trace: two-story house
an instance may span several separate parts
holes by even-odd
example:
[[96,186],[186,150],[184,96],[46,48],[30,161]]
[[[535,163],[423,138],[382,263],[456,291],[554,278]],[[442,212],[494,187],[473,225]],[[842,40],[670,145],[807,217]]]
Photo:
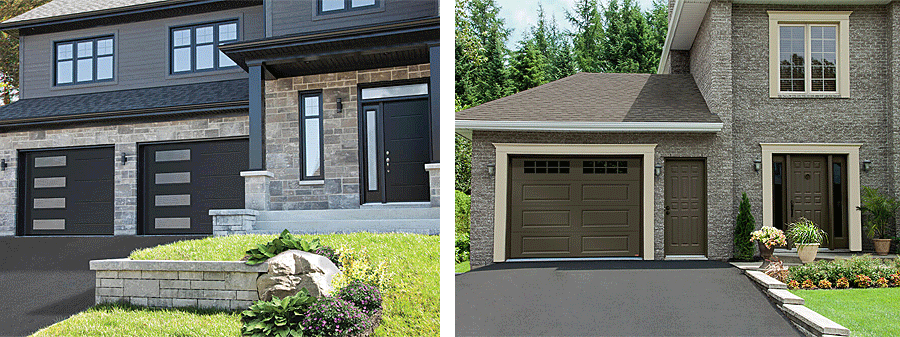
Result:
[[900,189],[900,134],[897,129],[900,116],[900,0],[851,1],[827,0],[801,3],[785,0],[671,0],[668,31],[658,74],[579,74],[457,113],[456,129],[473,140],[471,248],[473,266],[522,258],[629,257],[647,259],[707,258],[724,260],[732,256],[734,226],[741,194],[747,192],[758,224],[781,228],[803,215],[821,226],[828,235],[827,249],[869,250],[873,243],[865,238],[859,210],[861,186],[870,186],[894,196]]
[[[306,232],[377,230],[437,231],[436,185],[438,165],[438,1],[373,0],[237,1],[131,0],[56,0],[0,24],[0,29],[20,31],[20,100],[0,109],[0,235],[106,235],[213,234],[214,222],[218,233],[292,230]],[[390,220],[406,221],[407,227],[391,227]],[[267,219],[272,227],[257,227]]]

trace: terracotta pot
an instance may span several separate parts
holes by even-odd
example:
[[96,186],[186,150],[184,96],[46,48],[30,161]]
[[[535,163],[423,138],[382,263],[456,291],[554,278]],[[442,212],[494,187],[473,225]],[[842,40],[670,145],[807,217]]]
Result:
[[798,256],[802,263],[806,264],[815,260],[819,246],[819,243],[815,243],[813,244],[795,244],[798,252]]
[[875,250],[877,255],[887,255],[889,251],[891,240],[892,239],[873,239]]

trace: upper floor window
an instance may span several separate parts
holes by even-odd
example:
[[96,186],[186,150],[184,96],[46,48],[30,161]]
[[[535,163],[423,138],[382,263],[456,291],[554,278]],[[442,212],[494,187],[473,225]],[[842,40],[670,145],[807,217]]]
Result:
[[171,74],[220,69],[237,66],[232,60],[218,49],[218,45],[238,40],[238,25],[237,21],[224,22],[198,25],[186,27],[171,28]]
[[383,0],[318,0],[318,14],[328,14],[356,10],[372,8],[378,7],[378,2]]
[[55,43],[55,85],[68,85],[112,80],[114,76],[114,38],[110,36],[103,37]]
[[769,11],[770,25],[770,97],[795,97],[799,95],[832,95],[849,98],[849,16],[850,12],[781,12]]

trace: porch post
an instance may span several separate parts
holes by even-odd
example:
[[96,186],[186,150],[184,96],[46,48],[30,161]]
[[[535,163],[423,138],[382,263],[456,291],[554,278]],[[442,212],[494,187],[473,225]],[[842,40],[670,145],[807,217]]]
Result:
[[265,78],[265,67],[264,63],[248,65],[249,81],[249,167],[249,171],[260,171],[265,170]]

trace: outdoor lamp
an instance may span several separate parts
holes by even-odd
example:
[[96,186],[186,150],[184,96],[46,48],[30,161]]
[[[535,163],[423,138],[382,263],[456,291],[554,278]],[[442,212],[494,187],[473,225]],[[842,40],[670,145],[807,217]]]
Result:
[[487,167],[489,175],[494,175],[495,173],[495,164],[488,164]]
[[758,172],[760,171],[762,167],[762,163],[761,160],[757,159],[753,161],[754,165],[754,170]]
[[342,112],[343,107],[342,100],[339,96],[336,100],[337,109],[337,113],[342,113]]
[[662,166],[661,164],[657,164],[654,166],[654,170],[655,176],[660,176],[662,172]]
[[862,167],[863,171],[867,172],[869,171],[871,167],[871,163],[873,163],[869,160],[864,160],[862,163]]

